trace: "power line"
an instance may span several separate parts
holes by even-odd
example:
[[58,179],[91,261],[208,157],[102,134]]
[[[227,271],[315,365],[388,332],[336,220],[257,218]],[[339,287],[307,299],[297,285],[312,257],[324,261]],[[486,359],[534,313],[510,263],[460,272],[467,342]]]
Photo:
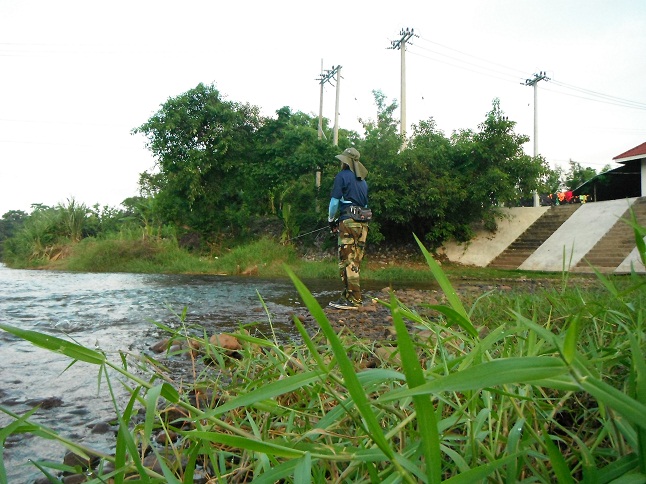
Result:
[[578,87],[564,83],[560,81],[553,81],[554,83],[563,87],[575,90],[592,95],[600,97],[619,102],[622,102],[636,105],[640,107],[646,107],[646,103],[643,103],[605,94],[599,92]]
[[48,120],[46,119],[35,120],[27,119],[14,119],[0,118],[0,123],[4,122],[7,123],[23,123],[40,124],[63,125],[91,126],[106,127],[125,128],[129,130],[133,128],[127,128],[126,124],[108,123],[81,121]]
[[646,103],[642,103],[624,99],[574,86],[569,85],[558,81],[553,81],[554,84],[560,87],[573,90],[584,94],[589,93],[589,95],[580,95],[549,89],[545,90],[586,100],[608,104],[617,106],[642,110],[646,110]]
[[[423,37],[419,37],[424,41],[438,46],[465,56],[473,58],[486,63],[501,67],[508,70],[513,71],[523,77],[527,74],[523,71],[510,67],[470,54],[461,51],[439,43],[430,40]],[[446,54],[437,53],[449,57],[451,57]],[[465,61],[459,60],[462,62],[467,62]],[[514,77],[519,77],[515,75]],[[453,58],[457,60],[457,58]]]
[[[421,54],[412,50],[411,53],[427,59],[461,69],[508,82],[517,82],[519,78],[514,75],[503,72],[498,69],[481,64],[484,63],[499,67],[512,72],[522,73],[520,70],[470,54],[433,41],[420,36],[420,39],[426,42],[470,58],[475,59],[480,63],[477,63],[420,46],[416,47],[436,55],[442,56],[465,65],[461,65]],[[568,84],[561,81],[551,79],[553,84],[560,87],[581,93],[580,95],[555,90],[547,88],[545,90],[583,99],[591,101],[600,102],[618,106],[642,110],[646,109],[646,103],[631,100]],[[523,73],[523,78],[527,75]]]
[[[516,83],[522,78],[518,77],[514,77],[513,79],[501,77],[498,75],[491,74],[486,72],[479,71],[475,69],[468,67],[456,64],[424,55],[414,51],[415,50],[409,50],[411,54],[437,62],[478,74],[494,78],[508,82]],[[463,61],[459,59],[426,49],[420,46],[420,48],[436,54],[448,57],[459,62],[462,62],[468,65],[471,65],[480,69],[490,70],[496,74],[506,75],[479,65]]]

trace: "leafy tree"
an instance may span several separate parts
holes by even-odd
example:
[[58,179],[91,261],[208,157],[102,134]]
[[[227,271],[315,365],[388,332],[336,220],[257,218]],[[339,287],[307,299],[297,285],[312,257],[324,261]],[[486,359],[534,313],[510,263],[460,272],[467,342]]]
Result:
[[[106,205],[102,206],[95,204],[89,210],[83,232],[83,237],[102,237],[110,235],[119,234],[129,222],[130,213],[126,210],[116,207],[111,207]],[[121,205],[125,207],[125,200]]]
[[3,252],[4,242],[14,236],[19,229],[23,226],[28,216],[26,212],[19,210],[12,210],[5,213],[0,220],[0,260],[3,260]]
[[364,138],[353,145],[361,152],[361,158],[369,172],[367,180],[370,192],[370,203],[375,217],[372,223],[368,238],[372,242],[379,242],[383,240],[385,235],[392,236],[392,230],[396,229],[398,212],[393,205],[397,204],[396,192],[400,187],[400,179],[396,178],[400,164],[399,151],[402,145],[402,139],[398,131],[399,122],[393,116],[398,106],[396,101],[387,102],[387,98],[381,91],[375,90],[373,94],[376,108],[376,119],[359,119],[364,129]]
[[155,157],[159,171],[153,174],[145,173],[140,179],[155,196],[161,216],[179,226],[187,226],[203,232],[216,231],[234,222],[230,214],[243,204],[243,192],[240,182],[247,174],[248,166],[257,162],[254,137],[262,122],[257,107],[225,100],[215,87],[199,84],[197,87],[169,100],[145,123],[132,132],[144,134],[148,140],[147,145]]
[[375,90],[373,94],[377,112],[377,116],[376,120],[370,119],[359,119],[364,129],[364,138],[357,148],[361,153],[363,159],[364,157],[374,163],[379,163],[385,160],[391,160],[396,158],[402,145],[402,139],[399,133],[399,122],[393,118],[394,113],[398,106],[396,100],[387,105],[387,98],[381,91]]
[[122,203],[127,210],[127,215],[123,221],[134,222],[134,226],[141,230],[143,239],[157,237],[161,237],[163,223],[159,216],[159,212],[155,198],[151,196],[147,197],[129,197]]
[[569,162],[569,169],[565,175],[565,184],[568,190],[573,190],[594,177],[598,174],[595,169],[590,167],[584,167],[578,162],[571,160]]
[[56,209],[48,207],[44,205],[38,205],[24,221],[21,226],[10,239],[5,240],[3,258],[8,262],[12,262],[23,263],[48,259],[50,253],[52,248],[60,236],[60,215]]
[[388,240],[410,240],[413,233],[426,238],[440,239],[451,234],[446,232],[446,225],[442,221],[460,193],[459,183],[453,171],[450,142],[437,130],[433,120],[424,121],[413,127],[411,139],[405,151],[374,161],[375,168],[371,180],[371,202],[378,216],[380,230]]
[[484,122],[479,125],[479,130],[476,134],[468,131],[455,138],[455,145],[459,152],[457,164],[458,169],[471,180],[467,186],[472,203],[470,209],[481,213],[489,208],[502,205],[513,206],[518,205],[521,200],[531,198],[534,191],[538,189],[540,180],[549,170],[542,158],[532,158],[524,153],[522,146],[529,141],[529,136],[514,133],[515,122],[508,120],[501,109],[499,100],[495,99],[492,104],[492,110],[488,113]]
[[[329,142],[318,139],[318,120],[301,112],[294,113],[286,106],[277,111],[276,119],[265,119],[257,134],[257,161],[250,169],[250,176],[246,180],[247,184],[248,202],[251,206],[255,206],[261,215],[265,213],[277,214],[282,213],[282,204],[299,197],[296,193],[307,194],[305,199],[293,204],[295,213],[315,212],[317,194],[314,189],[316,182],[315,175],[317,170],[323,170],[328,161],[337,154]],[[300,185],[305,191],[294,189]],[[305,180],[304,184],[299,180]]]
[[433,119],[415,125],[407,148],[399,153],[400,139],[396,133],[396,121],[392,119],[394,103],[387,107],[382,96],[376,96],[378,111],[378,122],[366,125],[366,152],[378,157],[372,161],[374,169],[370,176],[371,200],[379,221],[380,232],[391,240],[410,240],[411,231],[424,238],[434,248],[451,237],[464,242],[471,238],[473,224],[481,222],[493,230],[501,205],[515,205],[524,197],[530,196],[537,187],[540,179],[548,170],[542,158],[532,158],[524,154],[521,146],[529,139],[512,131],[516,123],[507,119],[501,111],[498,100],[494,100],[492,110],[476,132],[468,130],[458,131],[449,140],[438,130]]
[[548,169],[545,174],[541,178],[539,186],[539,193],[546,194],[554,194],[559,192],[563,190],[565,181],[563,167],[558,166],[554,169]]

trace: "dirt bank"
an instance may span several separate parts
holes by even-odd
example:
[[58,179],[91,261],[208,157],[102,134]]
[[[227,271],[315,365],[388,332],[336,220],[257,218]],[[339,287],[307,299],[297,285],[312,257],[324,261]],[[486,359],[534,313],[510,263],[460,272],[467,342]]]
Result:
[[[376,300],[390,301],[390,291],[388,287],[381,290],[365,294],[364,306],[356,310],[341,310],[329,307],[323,308],[329,321],[337,332],[346,331],[351,333],[359,338],[374,341],[389,339],[392,334],[391,328],[393,324],[390,309]],[[559,284],[558,280],[545,279],[519,280],[501,280],[486,281],[465,280],[454,285],[456,291],[465,308],[469,309],[480,296],[496,291],[505,293],[520,289],[524,292],[532,292]],[[394,291],[395,296],[407,308],[428,318],[435,318],[439,314],[428,307],[447,303],[444,293],[440,289],[402,289]],[[303,310],[298,316],[308,327],[316,327],[317,323],[307,310]]]

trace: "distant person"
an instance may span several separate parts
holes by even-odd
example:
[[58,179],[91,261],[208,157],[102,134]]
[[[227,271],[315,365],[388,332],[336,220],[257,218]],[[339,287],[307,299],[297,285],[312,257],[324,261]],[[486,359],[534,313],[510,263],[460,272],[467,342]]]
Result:
[[331,307],[339,309],[358,309],[362,304],[362,297],[360,285],[360,264],[363,259],[368,231],[368,224],[372,215],[368,207],[368,186],[365,180],[368,171],[359,160],[360,154],[355,148],[348,148],[341,154],[336,156],[341,162],[341,169],[335,177],[329,207],[328,220],[332,233],[338,235],[339,270],[344,285],[344,289],[340,299],[329,303]]

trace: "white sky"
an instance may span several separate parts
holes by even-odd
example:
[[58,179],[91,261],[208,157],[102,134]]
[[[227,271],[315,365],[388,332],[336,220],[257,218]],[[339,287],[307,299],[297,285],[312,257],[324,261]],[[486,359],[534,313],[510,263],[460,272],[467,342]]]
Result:
[[[155,165],[141,138],[129,132],[146,121],[167,100],[204,83],[213,84],[231,100],[257,105],[266,116],[284,106],[318,116],[321,61],[325,70],[342,65],[339,126],[361,132],[357,118],[375,118],[372,90],[379,89],[390,99],[400,99],[400,52],[388,48],[406,26],[417,33],[406,53],[407,124],[432,117],[447,136],[457,129],[477,129],[497,97],[509,118],[517,123],[516,132],[533,136],[533,89],[522,83],[541,70],[552,80],[538,83],[538,149],[551,165],[567,167],[569,158],[598,171],[615,156],[646,141],[646,2],[639,0],[429,0],[398,2],[354,0],[300,1],[113,0],[0,0],[0,215],[15,209],[29,211],[32,203],[55,205],[73,198],[79,203],[118,206],[123,199],[137,194],[138,174]],[[335,87],[326,85],[323,116],[334,120]],[[524,148],[533,155],[532,140]]]

